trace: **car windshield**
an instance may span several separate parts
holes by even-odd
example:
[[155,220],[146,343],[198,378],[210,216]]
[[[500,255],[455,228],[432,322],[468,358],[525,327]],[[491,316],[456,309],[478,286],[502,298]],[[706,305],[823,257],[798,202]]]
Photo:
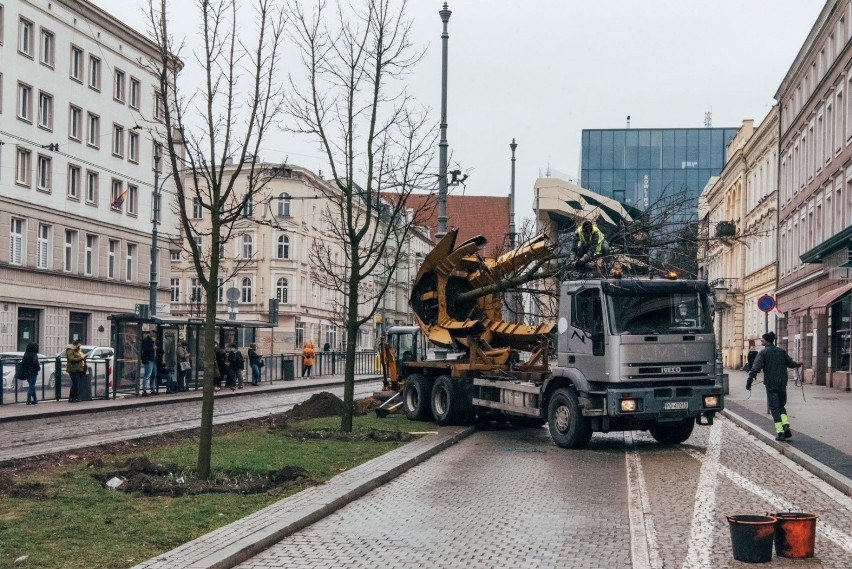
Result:
[[712,328],[705,296],[700,292],[645,292],[641,294],[609,294],[611,328],[617,334],[669,334],[692,333],[712,333]]

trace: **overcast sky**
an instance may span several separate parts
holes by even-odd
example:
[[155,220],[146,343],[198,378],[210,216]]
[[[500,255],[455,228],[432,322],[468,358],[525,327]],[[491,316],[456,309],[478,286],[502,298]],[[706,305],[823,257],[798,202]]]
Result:
[[[577,177],[583,128],[623,128],[628,114],[633,128],[702,127],[707,110],[711,110],[713,127],[737,127],[746,119],[762,120],[772,104],[775,92],[825,3],[821,0],[449,0],[452,15],[449,24],[448,142],[455,163],[470,174],[465,193],[483,195],[508,195],[510,184],[510,139],[517,138],[517,216],[531,217],[534,180],[547,168]],[[441,22],[438,13],[444,2],[436,0],[410,0],[408,15],[413,22],[414,40],[428,51],[410,81],[411,93],[433,109],[436,124],[440,116]],[[271,136],[261,157],[270,161],[285,159],[315,171],[328,170],[314,143],[281,134]],[[143,33],[146,28],[138,0],[93,0],[96,4]],[[194,0],[177,0],[170,8],[174,22],[197,22]],[[297,61],[291,57],[284,63],[297,72]]]

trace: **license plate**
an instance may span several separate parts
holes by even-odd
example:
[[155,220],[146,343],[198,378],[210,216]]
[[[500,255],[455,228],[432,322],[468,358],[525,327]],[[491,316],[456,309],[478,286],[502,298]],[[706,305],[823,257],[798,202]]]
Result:
[[688,402],[684,401],[672,401],[664,403],[664,410],[688,410]]

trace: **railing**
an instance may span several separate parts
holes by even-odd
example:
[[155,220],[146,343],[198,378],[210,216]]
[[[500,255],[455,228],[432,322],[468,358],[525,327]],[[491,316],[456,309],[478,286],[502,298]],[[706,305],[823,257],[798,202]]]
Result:
[[[78,400],[115,398],[118,394],[131,395],[142,391],[137,378],[141,373],[132,374],[119,386],[115,380],[114,368],[110,360],[94,360],[86,362],[87,368],[82,385],[78,386]],[[41,369],[37,375],[36,383],[37,401],[69,399],[71,383],[64,358],[40,359]],[[302,378],[305,372],[301,354],[263,355],[264,366],[260,368],[260,383],[266,384]],[[15,364],[20,360],[8,360],[0,363],[0,376],[2,383],[0,394],[0,404],[25,403],[28,381],[15,379]],[[310,373],[311,378],[344,374],[345,352],[317,352]],[[381,373],[376,362],[376,351],[355,353],[355,376]],[[199,365],[191,370],[187,385],[189,389],[198,389],[202,387],[203,365]],[[253,371],[246,356],[243,383],[251,383]],[[159,378],[160,388],[166,390],[166,378]],[[176,384],[177,372],[170,369],[172,380]],[[136,369],[136,362],[127,362]]]

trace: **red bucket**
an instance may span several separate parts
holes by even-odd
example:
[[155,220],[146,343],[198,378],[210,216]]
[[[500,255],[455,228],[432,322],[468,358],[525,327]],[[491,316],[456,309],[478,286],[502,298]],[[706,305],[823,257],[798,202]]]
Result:
[[817,516],[811,513],[780,512],[768,514],[777,518],[775,526],[775,544],[776,554],[781,557],[792,558],[809,558],[814,556]]

